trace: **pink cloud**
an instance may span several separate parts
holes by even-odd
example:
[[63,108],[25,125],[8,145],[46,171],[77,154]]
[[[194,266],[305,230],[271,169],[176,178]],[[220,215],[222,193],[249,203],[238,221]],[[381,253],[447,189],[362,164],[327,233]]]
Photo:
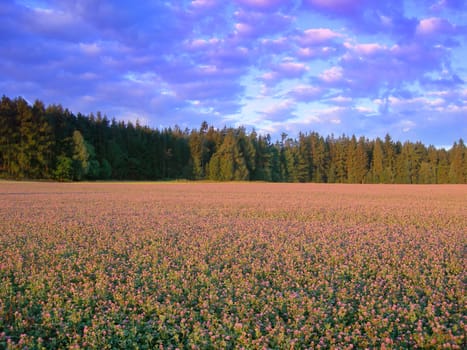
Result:
[[292,100],[283,100],[266,108],[262,113],[268,120],[280,120],[286,118],[287,118],[292,114],[294,109],[295,109],[295,102]]
[[338,51],[335,47],[327,46],[323,47],[312,48],[308,47],[304,48],[299,48],[297,51],[297,56],[303,59],[308,59],[321,58],[323,59],[328,58],[336,54]]
[[442,11],[446,9],[454,9],[459,10],[461,11],[467,7],[467,5],[464,0],[440,0],[429,8],[433,11]]
[[347,105],[351,103],[352,102],[352,98],[351,97],[339,95],[340,96],[333,97],[328,100],[334,104],[341,105]]
[[277,66],[277,70],[289,77],[294,76],[292,77],[299,76],[300,76],[308,70],[308,68],[305,64],[301,63],[293,62],[286,62],[282,63]]
[[275,10],[281,5],[285,3],[287,3],[287,1],[279,0],[236,0],[237,3],[244,6],[255,9],[260,10],[266,11]]
[[342,67],[334,66],[329,69],[325,70],[320,76],[320,77],[324,82],[329,83],[333,83],[341,81],[343,76],[343,71]]
[[190,41],[186,44],[186,48],[188,49],[197,50],[203,50],[215,47],[221,43],[221,40],[216,38],[213,38],[209,39],[194,39]]
[[356,12],[360,9],[365,2],[364,0],[305,0],[304,3],[314,8],[328,12],[337,13],[347,13],[352,12],[350,13]]
[[191,5],[196,8],[209,8],[213,7],[217,5],[217,0],[195,0],[191,2]]
[[80,43],[79,46],[82,52],[88,55],[97,55],[101,53],[102,52],[102,48],[101,45],[95,42],[93,43]]
[[276,51],[283,51],[288,50],[291,44],[290,40],[286,37],[278,37],[280,38],[272,39],[262,39],[261,42],[262,48],[263,48],[269,51],[267,52]]
[[439,33],[444,34],[448,34],[453,32],[455,28],[450,22],[444,19],[439,18],[435,17],[430,17],[432,18],[421,19],[416,29],[416,34],[423,36],[428,36]]
[[291,16],[284,15],[280,13],[273,13],[268,14],[259,12],[249,11],[242,9],[234,13],[235,19],[236,17],[235,32],[240,36],[249,38],[258,37],[262,35],[270,35],[281,31],[288,27],[293,20]]
[[246,23],[236,23],[235,26],[235,33],[241,36],[247,37],[253,35],[255,32],[255,28],[252,26]]
[[319,28],[315,29],[309,29],[304,31],[302,36],[299,39],[300,44],[305,45],[317,45],[325,43],[331,40],[342,36],[342,35],[329,29],[325,28]]
[[361,56],[370,56],[387,50],[387,47],[378,43],[371,43],[359,44],[353,45],[349,43],[344,43],[344,47],[355,52],[356,53]]
[[273,64],[269,66],[270,69],[271,70],[261,75],[260,80],[270,83],[277,83],[281,80],[286,79],[293,79],[302,77],[308,70],[307,64],[286,60],[277,64]]
[[395,58],[406,64],[417,65],[416,67],[411,67],[411,71],[417,71],[418,69],[427,71],[441,68],[441,62],[445,52],[442,48],[433,48],[428,52],[425,47],[419,44],[413,43],[408,45],[394,45],[390,50],[390,55]]
[[323,94],[323,90],[322,89],[315,86],[307,85],[299,85],[295,87],[286,95],[298,101],[308,101],[313,100],[318,98]]
[[385,47],[379,44],[375,43],[371,43],[367,44],[360,44],[355,46],[355,50],[359,53],[366,55],[371,55],[378,52],[385,50]]

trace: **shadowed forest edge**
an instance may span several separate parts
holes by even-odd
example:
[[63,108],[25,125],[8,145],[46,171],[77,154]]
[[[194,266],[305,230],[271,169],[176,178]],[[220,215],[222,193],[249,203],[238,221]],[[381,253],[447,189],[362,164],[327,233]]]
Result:
[[49,179],[62,181],[97,180],[146,180],[181,179],[227,181],[238,180],[249,181],[355,183],[467,183],[467,149],[462,139],[455,142],[449,151],[420,143],[393,141],[389,135],[382,139],[370,140],[364,137],[342,135],[338,137],[330,136],[324,137],[315,132],[299,134],[296,140],[283,133],[280,141],[272,142],[270,135],[259,135],[255,131],[247,132],[244,127],[217,129],[203,122],[199,129],[182,130],[177,126],[160,130],[128,122],[110,120],[99,112],[95,115],[74,114],[60,105],[50,105],[46,107],[38,100],[31,106],[22,98],[11,99],[3,95],[0,106],[0,178],[17,179]]

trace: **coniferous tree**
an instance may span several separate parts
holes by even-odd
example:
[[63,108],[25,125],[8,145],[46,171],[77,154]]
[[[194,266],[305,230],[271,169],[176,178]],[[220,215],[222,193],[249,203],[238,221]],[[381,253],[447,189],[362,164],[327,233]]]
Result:
[[328,175],[329,182],[343,183],[347,182],[347,176],[348,162],[347,157],[349,153],[347,149],[348,142],[348,138],[344,135],[337,139],[331,136],[328,140],[330,151],[330,164]]
[[409,142],[405,142],[401,148],[401,152],[396,159],[396,173],[395,175],[396,183],[409,184],[411,183],[413,168],[412,158],[413,156],[413,145]]
[[279,143],[274,144],[276,145],[270,147],[271,155],[271,178],[273,182],[277,182],[284,181],[281,175],[281,161],[280,157],[281,149]]
[[465,158],[466,148],[464,143],[462,139],[458,140],[460,141],[454,143],[449,153],[450,158],[449,179],[449,183],[466,183],[465,165],[466,160]]
[[355,168],[354,173],[355,179],[355,183],[364,183],[368,173],[369,169],[368,153],[366,147],[366,142],[364,137],[360,137],[357,144],[355,151]]
[[254,180],[273,181],[273,156],[272,147],[270,143],[270,139],[269,134],[266,138],[260,135],[258,136],[254,130],[250,135],[250,142],[252,146],[255,150],[255,163],[253,172],[251,174],[251,179]]
[[449,183],[449,169],[450,171],[449,157],[448,152],[444,149],[442,149],[438,151],[438,156],[437,177],[437,183]]
[[86,142],[82,135],[80,131],[76,130],[73,134],[73,143],[74,147],[73,152],[73,156],[74,178],[77,180],[82,180],[87,177],[94,179],[99,172],[99,164],[95,158],[95,154],[94,147],[90,143]]
[[0,170],[5,177],[17,177],[19,171],[19,167],[17,158],[20,136],[17,115],[16,101],[14,101],[3,95],[0,105]]
[[371,182],[376,183],[380,183],[384,182],[384,174],[383,176],[384,167],[383,162],[384,158],[382,141],[378,137],[374,143],[372,155],[371,170],[370,169],[371,177]]
[[427,151],[427,158],[428,166],[429,178],[428,183],[434,184],[438,183],[438,162],[439,162],[437,149],[433,146],[429,146],[428,150]]
[[249,175],[247,165],[235,137],[233,130],[228,130],[221,145],[212,158],[209,164],[209,171],[210,179],[223,181],[242,180],[247,180]]
[[204,164],[205,154],[207,151],[205,144],[204,135],[200,130],[199,132],[195,129],[193,129],[190,134],[189,143],[191,157],[192,167],[192,175],[194,179],[203,179],[205,176],[205,168]]
[[378,138],[373,141],[343,135],[336,139],[331,135],[325,139],[317,133],[306,134],[300,133],[298,139],[290,138],[283,134],[281,140],[273,144],[269,136],[258,135],[254,130],[249,135],[243,127],[216,129],[204,121],[199,130],[181,130],[178,126],[160,130],[128,122],[109,120],[99,112],[87,116],[81,114],[75,115],[60,105],[50,105],[46,108],[41,101],[36,101],[32,107],[22,98],[10,99],[3,96],[0,105],[0,176],[10,178],[54,178],[58,180],[107,179],[155,180],[159,179],[188,178],[201,179],[207,177],[218,180],[253,180],[303,182],[339,182],[360,183],[366,181],[380,183],[467,183],[467,148],[461,139],[448,151],[431,146],[427,147],[420,142],[393,142],[390,136],[386,135],[383,141]]
[[296,168],[297,178],[298,182],[309,182],[311,178],[313,166],[312,167],[313,162],[312,155],[310,139],[304,133],[299,133],[298,148],[298,153],[297,157]]
[[425,161],[421,161],[420,167],[418,175],[418,183],[423,184],[429,184],[433,183],[433,179],[431,166],[429,162]]
[[347,141],[345,147],[347,151],[346,154],[346,171],[347,177],[346,182],[350,183],[354,183],[359,182],[358,175],[358,170],[357,147],[357,140],[354,134],[348,142]]
[[395,165],[396,161],[396,146],[392,140],[389,134],[386,134],[383,145],[383,152],[384,156],[383,165],[383,170],[382,183],[394,183],[396,175]]
[[239,152],[240,161],[245,163],[246,172],[242,170],[243,174],[239,176],[244,180],[251,180],[251,174],[253,174],[256,168],[256,149],[252,141],[252,137],[247,135],[247,133],[244,127],[239,127],[236,135]]
[[17,106],[19,126],[19,136],[20,140],[18,150],[18,158],[19,172],[18,174],[20,178],[39,178],[41,174],[40,163],[42,159],[38,152],[41,149],[40,140],[41,142],[40,133],[42,127],[39,112],[35,116],[32,109],[24,99],[20,98],[17,101]]
[[298,149],[297,142],[289,137],[285,142],[282,151],[282,175],[283,181],[290,182],[299,182],[299,175],[298,170],[299,170],[297,166],[299,161],[298,153]]
[[33,156],[35,168],[34,171],[36,175],[35,178],[48,178],[52,176],[52,172],[53,152],[53,146],[54,142],[52,129],[45,118],[45,106],[41,101],[37,100],[32,108],[33,120],[36,126],[35,141],[35,152],[33,152],[34,158]]
[[310,136],[311,150],[312,168],[311,173],[313,182],[318,182],[318,183],[327,181],[326,176],[328,164],[327,160],[328,158],[327,149],[326,144],[323,138],[317,133],[313,132]]
[[58,180],[61,181],[71,181],[73,178],[73,160],[70,158],[62,155],[58,157],[57,162],[56,169],[54,170],[53,177]]

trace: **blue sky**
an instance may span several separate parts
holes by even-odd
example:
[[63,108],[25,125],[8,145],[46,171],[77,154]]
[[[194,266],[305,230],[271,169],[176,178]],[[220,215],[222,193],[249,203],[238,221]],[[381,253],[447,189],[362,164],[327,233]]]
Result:
[[460,0],[381,0],[247,0],[139,1],[51,0],[3,0],[0,6],[0,93],[11,97],[22,96],[32,103],[37,97],[46,104],[59,103],[76,113],[102,112],[111,118],[134,121],[153,127],[178,126],[197,129],[203,120],[217,127],[241,125],[278,138],[282,131],[293,137],[302,132],[316,131],[323,135],[355,134],[373,138],[390,133],[393,139],[418,141],[439,146],[450,146],[454,141],[467,136],[467,4]]

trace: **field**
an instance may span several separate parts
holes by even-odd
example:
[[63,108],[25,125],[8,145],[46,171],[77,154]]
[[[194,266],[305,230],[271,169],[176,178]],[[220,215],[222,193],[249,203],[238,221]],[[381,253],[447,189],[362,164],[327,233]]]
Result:
[[194,349],[243,348],[247,349],[358,348],[465,348],[467,327],[466,270],[467,236],[467,185],[342,185],[233,183],[28,183],[0,182],[0,348],[15,349],[82,348],[168,349],[183,348]]

